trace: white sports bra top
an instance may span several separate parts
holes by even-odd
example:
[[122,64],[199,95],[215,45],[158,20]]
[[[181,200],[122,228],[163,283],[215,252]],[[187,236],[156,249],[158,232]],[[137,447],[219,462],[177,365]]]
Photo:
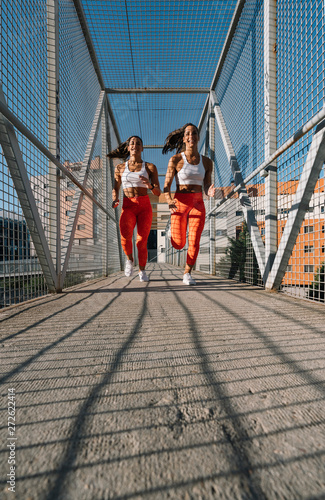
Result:
[[184,161],[184,164],[180,171],[176,175],[176,181],[177,185],[198,185],[203,186],[203,181],[205,174],[205,170],[202,159],[202,157],[200,154],[200,161],[198,165],[194,165],[190,164],[187,160],[184,152],[182,152],[182,157]]
[[128,160],[125,164],[125,168],[121,178],[122,182],[123,189],[129,188],[142,187],[142,188],[147,187],[144,183],[140,178],[140,174],[141,175],[145,177],[149,180],[148,172],[147,171],[145,167],[145,162],[142,162],[142,167],[140,171],[135,172],[131,172],[128,167]]

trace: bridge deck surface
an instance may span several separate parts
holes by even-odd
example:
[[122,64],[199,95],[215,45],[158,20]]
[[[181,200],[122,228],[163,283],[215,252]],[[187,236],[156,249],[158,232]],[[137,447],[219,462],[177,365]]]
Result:
[[[2,392],[0,466],[1,473],[0,498],[12,498],[8,482],[10,452],[15,461],[16,498],[21,500],[168,499],[287,499],[291,500],[325,498],[325,427],[324,423],[325,337],[325,306],[270,293],[258,288],[194,272],[198,286],[190,287],[181,284],[181,270],[165,264],[150,264],[149,269],[150,283],[139,283],[137,275],[128,279],[120,272],[98,281],[81,285],[56,296],[49,296],[0,312],[0,347]],[[15,392],[15,441],[8,439],[8,391],[12,387]]]

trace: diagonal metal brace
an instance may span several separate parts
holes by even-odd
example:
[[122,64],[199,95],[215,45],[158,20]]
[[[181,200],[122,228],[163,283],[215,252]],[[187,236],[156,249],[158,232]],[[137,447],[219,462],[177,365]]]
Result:
[[322,121],[317,127],[310,147],[293,202],[292,206],[289,212],[287,221],[275,258],[272,268],[266,283],[266,289],[271,290],[277,290],[280,286],[283,278],[298,235],[316,185],[318,179],[325,160],[325,121]]
[[[41,220],[38,211],[27,173],[14,128],[10,122],[0,112],[0,142],[17,195],[37,254],[47,286],[50,291],[55,292],[57,285],[57,278],[52,258]],[[0,85],[0,101],[6,106],[5,96]]]
[[243,184],[243,179],[231,141],[221,110],[216,98],[215,92],[211,90],[211,100],[214,107],[217,122],[225,150],[236,186],[241,186],[238,192],[240,201],[254,250],[261,275],[264,276],[265,264],[265,248],[257,223],[254,211],[246,188]]
[[[79,192],[79,196],[74,196],[66,228],[62,245],[62,258],[63,266],[61,279],[63,283],[65,277],[71,252],[81,206],[84,196],[82,192]],[[104,106],[105,92],[101,90],[100,94],[87,146],[85,155],[79,175],[79,182],[86,188],[90,167],[91,161],[97,138],[99,127]]]

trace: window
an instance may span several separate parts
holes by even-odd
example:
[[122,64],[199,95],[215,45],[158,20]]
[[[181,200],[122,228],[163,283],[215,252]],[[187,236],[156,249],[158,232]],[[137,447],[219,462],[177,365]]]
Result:
[[77,228],[79,230],[85,230],[85,226],[86,228],[85,224],[79,224]]
[[320,208],[321,213],[324,213],[324,206],[323,204]]
[[85,209],[81,209],[79,213],[79,215],[85,215]]
[[73,199],[73,197],[69,195],[65,197],[66,201],[72,201]]
[[217,254],[225,254],[227,249],[228,248],[222,247],[216,247],[215,252]]
[[313,273],[314,269],[314,266],[312,265],[304,265],[304,272],[307,273]]
[[287,265],[286,273],[287,272],[292,272],[292,265]]
[[314,249],[313,245],[305,245],[304,248],[304,253],[311,253],[315,250]]
[[236,216],[243,216],[243,212],[241,211],[236,211]]
[[286,208],[280,208],[279,210],[278,208],[278,213],[284,215],[288,215],[288,214],[290,210]]
[[322,226],[322,233],[324,233],[325,232],[325,228],[323,224]]
[[161,249],[161,253],[165,253],[165,247],[162,247]]
[[161,237],[165,237],[165,232],[161,232]]
[[261,230],[261,236],[265,236],[265,227],[262,227]]
[[220,229],[216,230],[216,236],[227,236],[227,230],[225,229]]
[[325,251],[325,247],[323,244],[322,248],[321,252],[322,251],[323,254]]
[[70,216],[71,212],[72,211],[66,210],[66,215],[67,217]]
[[312,225],[307,225],[305,226],[304,227],[304,233],[310,233],[314,231],[314,226]]

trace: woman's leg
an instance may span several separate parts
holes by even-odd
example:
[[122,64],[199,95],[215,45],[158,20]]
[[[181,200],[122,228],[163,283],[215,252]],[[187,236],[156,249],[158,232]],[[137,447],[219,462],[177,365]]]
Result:
[[132,239],[133,233],[136,223],[136,216],[131,208],[122,208],[122,210],[119,225],[120,225],[121,243],[124,252],[129,260],[133,261],[133,248]]
[[204,203],[202,198],[200,198],[195,200],[193,208],[190,210],[188,218],[189,222],[188,250],[185,271],[185,273],[190,273],[196,261],[200,246],[200,240],[202,232],[204,227],[205,221],[205,208]]
[[152,221],[152,209],[149,197],[146,199],[141,197],[140,200],[142,206],[141,210],[137,216],[137,239],[136,243],[138,252],[139,268],[140,270],[144,270],[147,262],[148,253],[147,246],[147,242],[149,235],[151,227]]
[[[177,212],[174,212],[171,216],[171,242],[172,246],[176,249],[181,249],[185,246],[186,242],[187,221],[188,213],[191,207],[181,201],[178,197],[179,195],[176,194],[174,200],[177,205]],[[185,200],[184,194],[183,196],[184,200]]]

